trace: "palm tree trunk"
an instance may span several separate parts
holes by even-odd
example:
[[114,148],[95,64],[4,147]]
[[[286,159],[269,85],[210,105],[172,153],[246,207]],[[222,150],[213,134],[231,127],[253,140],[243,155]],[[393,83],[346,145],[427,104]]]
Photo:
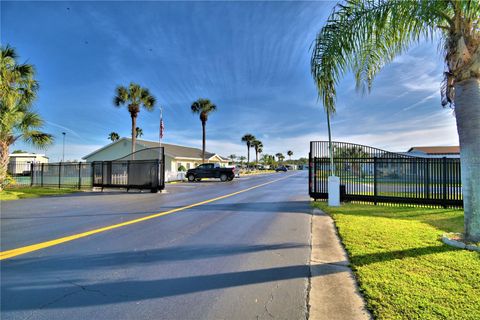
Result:
[[205,163],[205,159],[206,141],[206,122],[204,121],[202,121],[202,163]]
[[132,129],[132,145],[131,149],[132,153],[132,159],[133,161],[135,157],[134,153],[135,151],[136,141],[136,116],[131,115]]
[[330,113],[327,109],[327,122],[328,132],[329,144],[330,162],[330,174],[331,176],[335,176],[334,168],[333,153],[333,148],[331,134],[330,117]]
[[465,237],[468,241],[472,241],[476,242],[480,241],[480,79],[470,79],[459,82],[455,86],[455,113],[460,144],[461,164],[461,175],[463,196],[464,210]]
[[250,157],[250,146],[251,145],[247,144],[247,168],[248,168]]
[[256,154],[256,166],[258,166],[258,153],[257,149],[255,150]]
[[7,170],[9,159],[9,147],[8,143],[4,141],[0,141],[0,192],[5,187],[7,174]]

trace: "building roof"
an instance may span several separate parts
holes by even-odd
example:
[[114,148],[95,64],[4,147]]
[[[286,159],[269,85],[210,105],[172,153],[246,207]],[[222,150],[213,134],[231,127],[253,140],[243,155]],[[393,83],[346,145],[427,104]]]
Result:
[[447,154],[459,154],[460,152],[460,147],[458,146],[414,146],[416,147],[412,147],[407,151],[410,152],[422,152],[430,155]]
[[[165,153],[173,157],[178,158],[189,158],[202,159],[202,149],[178,145],[162,143],[162,147],[164,147]],[[160,146],[159,142],[150,141],[144,140],[138,140],[137,138],[137,143],[143,145],[148,148],[157,148]],[[216,155],[222,160],[228,161],[229,159],[221,156],[217,154],[206,151],[205,156],[206,159],[210,159]],[[128,140],[132,139],[127,138]]]
[[[202,159],[202,151],[201,149],[179,145],[162,143],[162,147],[164,147],[165,154],[175,158]],[[157,148],[160,146],[159,142],[137,139],[135,144],[142,146],[146,148]],[[102,150],[106,149],[111,146],[122,141],[131,141],[131,138],[124,137],[97,150],[83,157],[84,160],[89,157]],[[221,156],[217,154],[206,151],[205,156],[206,159],[209,159],[215,156],[219,157],[222,161],[229,161],[229,159]]]
[[13,153],[8,155],[10,156],[8,157],[40,157],[47,158],[47,159],[49,158],[45,156],[45,154],[27,153]]

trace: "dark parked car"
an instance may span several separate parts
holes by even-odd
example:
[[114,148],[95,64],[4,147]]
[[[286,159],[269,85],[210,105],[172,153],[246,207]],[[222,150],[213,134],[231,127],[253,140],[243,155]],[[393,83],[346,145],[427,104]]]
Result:
[[199,181],[203,178],[219,178],[222,182],[229,181],[233,180],[235,176],[235,168],[231,167],[232,168],[227,168],[221,167],[216,164],[212,163],[207,163],[200,165],[196,168],[187,170],[186,176],[189,182]]
[[277,172],[284,171],[282,172],[287,172],[288,170],[286,166],[283,165],[278,167],[274,170]]

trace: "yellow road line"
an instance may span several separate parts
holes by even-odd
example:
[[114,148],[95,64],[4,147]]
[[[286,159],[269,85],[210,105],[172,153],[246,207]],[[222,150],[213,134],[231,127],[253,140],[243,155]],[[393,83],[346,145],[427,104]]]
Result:
[[96,229],[48,241],[22,247],[1,252],[0,253],[0,260],[8,259],[14,257],[60,244],[82,238],[114,229],[126,226],[148,220],[185,210],[230,197],[276,182],[292,177],[288,176],[251,187],[225,195],[203,201],[185,206],[162,212],[157,213],[140,218]]

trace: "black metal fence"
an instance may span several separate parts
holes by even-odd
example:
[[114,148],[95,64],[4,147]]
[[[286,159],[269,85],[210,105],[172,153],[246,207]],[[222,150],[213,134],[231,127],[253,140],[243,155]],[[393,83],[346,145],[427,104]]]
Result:
[[165,185],[164,172],[164,161],[156,160],[127,160],[105,161],[92,162],[92,175],[93,187],[109,188],[113,187],[131,189],[149,189],[153,192],[164,189]]
[[460,173],[460,159],[444,157],[434,158],[424,158],[389,152],[380,149],[354,144],[339,142],[333,142],[333,167],[331,167],[329,147],[327,141],[313,141],[310,146],[309,194],[313,199],[328,199],[328,177],[333,169],[334,174],[340,178],[341,190],[340,188],[341,201],[355,201],[376,203],[401,204],[411,204],[438,207],[463,207]]
[[31,177],[31,186],[50,187],[56,187],[60,188],[64,187],[75,188],[87,188],[92,186],[92,169],[90,163],[82,162],[69,162],[65,163],[52,163],[32,164]]
[[15,181],[15,184],[22,186],[27,186],[31,185],[31,173],[32,163],[30,162],[14,162],[12,163],[8,163],[7,168],[7,172],[10,177]]
[[21,186],[50,187],[67,188],[78,188],[78,189],[95,187],[110,188],[143,189],[149,189],[154,192],[165,189],[165,172],[164,159],[160,160],[131,160],[99,161],[91,163],[83,162],[53,163],[44,163],[28,164],[28,170],[22,170],[21,174],[13,175],[16,185]]

